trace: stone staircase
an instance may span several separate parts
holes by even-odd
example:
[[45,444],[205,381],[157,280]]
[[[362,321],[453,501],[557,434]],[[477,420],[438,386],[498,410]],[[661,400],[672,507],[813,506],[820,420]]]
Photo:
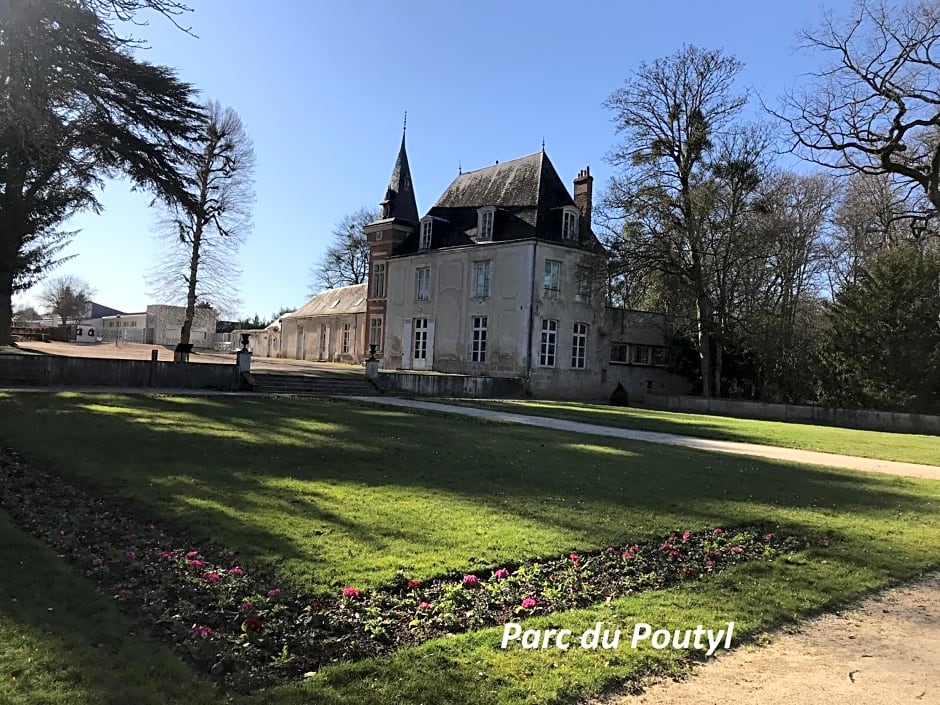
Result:
[[254,391],[261,394],[272,394],[318,396],[375,396],[381,393],[379,389],[363,376],[351,374],[329,374],[331,373],[297,375],[265,372],[266,373],[253,373]]

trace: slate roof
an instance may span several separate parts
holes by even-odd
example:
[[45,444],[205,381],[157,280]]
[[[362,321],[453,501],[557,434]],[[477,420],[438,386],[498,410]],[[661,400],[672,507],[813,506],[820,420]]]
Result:
[[[474,244],[477,237],[478,209],[487,206],[495,207],[492,242],[536,238],[596,251],[603,251],[583,217],[579,219],[581,230],[578,244],[562,240],[562,215],[564,206],[576,205],[544,150],[527,156],[461,174],[451,183],[427,214],[433,218],[431,249]],[[396,255],[418,252],[419,235],[417,230],[396,248]]]
[[367,283],[353,285],[325,290],[312,298],[297,310],[283,315],[279,320],[317,316],[362,313],[366,312]]
[[419,218],[405,143],[404,133],[399,152],[393,168],[385,198],[382,204],[383,208],[379,219],[390,218],[396,218],[414,223],[418,222]]

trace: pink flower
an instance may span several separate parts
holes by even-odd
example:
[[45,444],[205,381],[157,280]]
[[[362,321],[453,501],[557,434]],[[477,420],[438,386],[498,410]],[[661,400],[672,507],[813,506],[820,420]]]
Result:
[[420,610],[429,610],[433,608],[433,604],[423,601],[419,603],[418,608]]
[[237,566],[230,568],[228,571],[229,574],[232,575],[240,576],[244,574],[244,570]]
[[158,553],[159,558],[166,560],[172,559],[174,555],[172,551],[165,550]]
[[681,556],[680,552],[676,550],[670,550],[667,554],[669,558],[677,558]]
[[210,582],[217,583],[221,581],[221,575],[217,572],[211,571],[203,574],[203,577]]
[[282,592],[283,591],[279,588],[271,588],[273,589],[269,589],[267,593],[267,597],[272,598],[279,596]]
[[189,561],[189,565],[194,568],[201,568],[205,565],[203,561],[196,559]]
[[723,529],[719,528],[721,527],[715,527],[717,528],[713,529],[713,535],[719,535],[723,533]]
[[635,556],[632,552],[628,551],[627,551],[622,554],[623,559],[628,560],[632,560]]
[[248,601],[243,601],[239,606],[239,608],[244,610],[251,611],[255,609],[255,603]]
[[128,561],[132,561],[136,560],[136,554],[132,551],[128,550],[125,554],[125,559]]
[[193,550],[186,553],[186,558],[189,559],[194,559],[198,557],[199,553],[198,551],[194,550]]
[[576,553],[570,553],[568,557],[571,562],[576,564],[580,561],[580,556]]
[[774,533],[769,533],[764,536],[764,538],[765,542],[769,542],[773,541],[774,537]]
[[637,545],[632,545],[629,549],[629,551],[635,554],[639,552],[639,546]]
[[476,575],[468,574],[463,577],[463,586],[470,588],[476,587],[480,583]]
[[360,597],[361,593],[357,588],[353,587],[345,587],[342,592],[344,597],[352,598],[356,598]]
[[524,609],[533,609],[536,605],[536,601],[532,598],[525,598],[521,603],[521,607]]
[[737,546],[732,546],[729,550],[730,553],[739,555],[744,553],[744,551],[743,547]]
[[509,571],[504,568],[500,568],[493,572],[493,577],[497,579],[503,579],[509,577]]
[[692,535],[690,531],[685,531],[682,535],[682,539],[686,541],[690,539]]
[[205,639],[211,637],[214,631],[211,627],[203,625],[194,624],[192,628],[192,632],[193,636]]
[[103,560],[100,558],[94,558],[91,563],[93,567],[99,567],[103,565]]
[[708,567],[711,568],[715,566],[715,561],[711,560],[706,560],[705,564],[707,568]]

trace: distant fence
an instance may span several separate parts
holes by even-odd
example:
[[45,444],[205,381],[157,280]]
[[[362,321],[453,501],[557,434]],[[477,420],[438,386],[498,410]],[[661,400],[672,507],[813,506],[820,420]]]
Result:
[[745,418],[819,424],[867,430],[940,435],[940,416],[897,412],[847,409],[804,405],[778,404],[760,402],[685,396],[673,396],[646,394],[644,406],[657,409],[682,412],[708,414]]
[[520,378],[471,376],[398,372],[382,372],[378,374],[377,384],[383,392],[388,392],[421,396],[482,398],[521,397],[524,392],[523,382]]
[[243,379],[235,364],[185,363],[30,355],[1,354],[0,359],[0,385],[11,386],[83,386],[200,389],[234,391],[243,389]]

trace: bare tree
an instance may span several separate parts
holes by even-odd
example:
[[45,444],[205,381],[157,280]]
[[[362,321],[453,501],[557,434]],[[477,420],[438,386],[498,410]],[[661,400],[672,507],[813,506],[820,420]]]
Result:
[[735,93],[732,86],[743,65],[733,57],[687,45],[674,55],[643,65],[605,101],[624,140],[609,156],[609,161],[622,170],[610,183],[606,204],[622,213],[629,222],[623,231],[634,237],[630,255],[637,264],[662,272],[684,287],[695,308],[694,316],[703,383],[703,395],[713,394],[713,347],[716,335],[713,291],[709,275],[709,257],[715,253],[709,242],[709,193],[702,185],[710,178],[709,163],[747,99]]
[[801,92],[786,96],[782,111],[773,113],[785,121],[794,137],[794,148],[813,162],[833,168],[873,175],[888,174],[918,186],[927,201],[928,211],[908,219],[918,229],[940,209],[940,4],[935,0],[910,0],[898,3],[881,0],[856,0],[852,16],[842,21],[827,12],[819,26],[802,32],[804,47],[833,57],[830,65],[814,75],[815,81]]
[[378,218],[378,209],[364,207],[348,214],[335,224],[331,233],[332,241],[317,264],[310,269],[310,296],[324,289],[330,289],[342,286],[365,283],[368,277],[369,249],[363,228]]
[[255,161],[252,143],[237,112],[212,101],[206,107],[206,115],[198,152],[187,168],[191,186],[189,205],[176,204],[167,210],[156,229],[169,240],[165,256],[151,271],[149,281],[154,293],[172,301],[185,301],[186,313],[180,336],[180,343],[188,344],[197,303],[210,304],[222,312],[231,312],[237,301],[237,284],[240,274],[236,261],[238,249],[252,228],[252,210],[255,199],[253,180]]
[[63,324],[80,321],[86,305],[93,294],[93,290],[87,282],[73,275],[62,275],[48,280],[39,294],[39,299],[47,308],[50,313],[59,317]]

